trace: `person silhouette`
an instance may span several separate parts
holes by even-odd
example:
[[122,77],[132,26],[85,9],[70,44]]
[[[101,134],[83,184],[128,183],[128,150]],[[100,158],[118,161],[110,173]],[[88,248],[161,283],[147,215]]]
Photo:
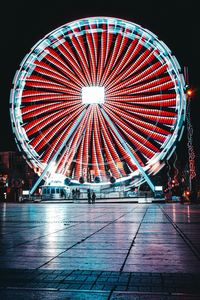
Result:
[[90,205],[91,201],[91,193],[89,188],[87,191],[88,202]]
[[94,191],[92,194],[92,203],[95,203],[96,197],[96,195]]

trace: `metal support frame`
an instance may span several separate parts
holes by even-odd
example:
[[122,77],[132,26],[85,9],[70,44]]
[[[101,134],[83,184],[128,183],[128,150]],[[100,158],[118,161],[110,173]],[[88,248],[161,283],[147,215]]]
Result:
[[152,191],[153,193],[155,190],[154,185],[149,177],[146,173],[145,171],[137,160],[134,155],[130,150],[125,140],[122,138],[117,129],[113,123],[110,118],[105,111],[101,108],[101,111],[105,118],[108,122],[111,127],[117,136],[124,148],[127,152],[128,154],[132,159],[136,165],[138,169],[141,173],[142,175],[145,179]]
[[48,163],[44,170],[30,191],[29,195],[32,195],[35,191],[38,186],[44,177],[47,173],[51,165],[51,163],[55,162],[58,156],[69,139],[74,131],[77,127],[82,119],[85,113],[85,109],[80,115],[73,126],[72,127],[67,135],[65,139],[56,152],[53,157]]

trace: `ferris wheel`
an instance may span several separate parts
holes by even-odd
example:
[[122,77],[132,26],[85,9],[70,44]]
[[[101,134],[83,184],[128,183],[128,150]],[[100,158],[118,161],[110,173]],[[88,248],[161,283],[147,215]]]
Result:
[[10,98],[11,106],[10,110],[13,130],[19,147],[30,165],[39,172],[50,171],[50,165],[54,167],[54,173],[66,177],[71,181],[90,184],[94,183],[104,185],[120,181],[125,184],[138,185],[146,180],[150,182],[149,175],[154,174],[163,167],[164,162],[175,150],[176,144],[182,133],[186,109],[186,101],[184,89],[185,84],[178,62],[169,49],[156,35],[136,24],[125,20],[107,17],[91,17],[68,23],[49,33],[35,45],[23,60],[15,76]]

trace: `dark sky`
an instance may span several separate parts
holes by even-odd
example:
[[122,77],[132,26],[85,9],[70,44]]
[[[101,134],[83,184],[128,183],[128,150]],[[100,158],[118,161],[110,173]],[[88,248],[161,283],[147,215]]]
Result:
[[[182,67],[188,65],[190,83],[196,90],[191,106],[192,112],[192,122],[194,129],[194,138],[195,150],[198,155],[200,143],[200,82],[199,78],[200,62],[200,54],[199,49],[200,41],[200,18],[199,14],[198,1],[181,1],[177,0],[171,1],[144,1],[139,0],[121,1],[84,1],[71,0],[61,1],[57,0],[51,1],[19,1],[6,1],[1,8],[1,42],[0,46],[1,52],[0,64],[1,76],[0,101],[1,101],[0,120],[0,150],[16,150],[15,143],[10,124],[9,109],[9,97],[13,78],[20,63],[36,42],[49,32],[66,23],[77,19],[92,16],[108,16],[122,18],[134,22],[151,31],[158,36],[159,39],[164,41],[176,57]],[[184,140],[183,143],[184,151],[187,151]]]

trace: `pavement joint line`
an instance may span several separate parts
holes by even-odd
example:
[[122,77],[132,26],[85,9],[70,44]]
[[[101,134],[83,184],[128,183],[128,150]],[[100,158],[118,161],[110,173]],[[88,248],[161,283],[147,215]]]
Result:
[[[123,270],[125,265],[131,250],[134,244],[134,243],[139,231],[145,217],[147,213],[148,207],[147,207],[141,220],[139,223],[139,225],[136,232],[134,237],[129,248],[126,256],[122,265],[120,269],[121,273]],[[130,277],[129,280],[130,282]]]
[[[49,236],[53,233],[51,232],[52,233],[46,234],[41,236],[28,241],[24,241],[26,242],[16,244],[10,247],[5,248],[8,249],[10,249],[23,245],[27,244],[33,241],[40,240],[42,238],[47,237],[45,236]],[[61,228],[63,229],[56,230],[54,233],[56,233],[60,231],[64,231],[62,230],[67,229],[65,228]],[[76,226],[77,225],[72,225],[68,227],[67,228],[69,228]]]
[[110,300],[113,295],[114,288],[112,288],[108,296],[107,300]]
[[200,259],[200,251],[198,249],[190,240],[178,226],[167,213],[163,208],[159,205],[160,208],[163,213],[170,222],[175,229],[187,245],[192,251],[196,257],[197,257],[199,261]]
[[[114,220],[106,223],[106,225],[102,227],[85,238],[80,241],[77,242],[70,247],[69,247],[62,252],[61,252],[57,255],[48,261],[37,268],[38,269],[39,269],[46,265],[59,256],[64,253],[73,248],[77,245],[83,242],[91,237],[105,228],[110,225],[114,223],[129,213],[130,213],[135,209],[132,209],[131,212],[127,212],[122,215]],[[70,229],[72,227],[76,225],[73,225],[71,227],[70,225]],[[68,226],[68,228],[65,229],[68,229],[69,228]]]

